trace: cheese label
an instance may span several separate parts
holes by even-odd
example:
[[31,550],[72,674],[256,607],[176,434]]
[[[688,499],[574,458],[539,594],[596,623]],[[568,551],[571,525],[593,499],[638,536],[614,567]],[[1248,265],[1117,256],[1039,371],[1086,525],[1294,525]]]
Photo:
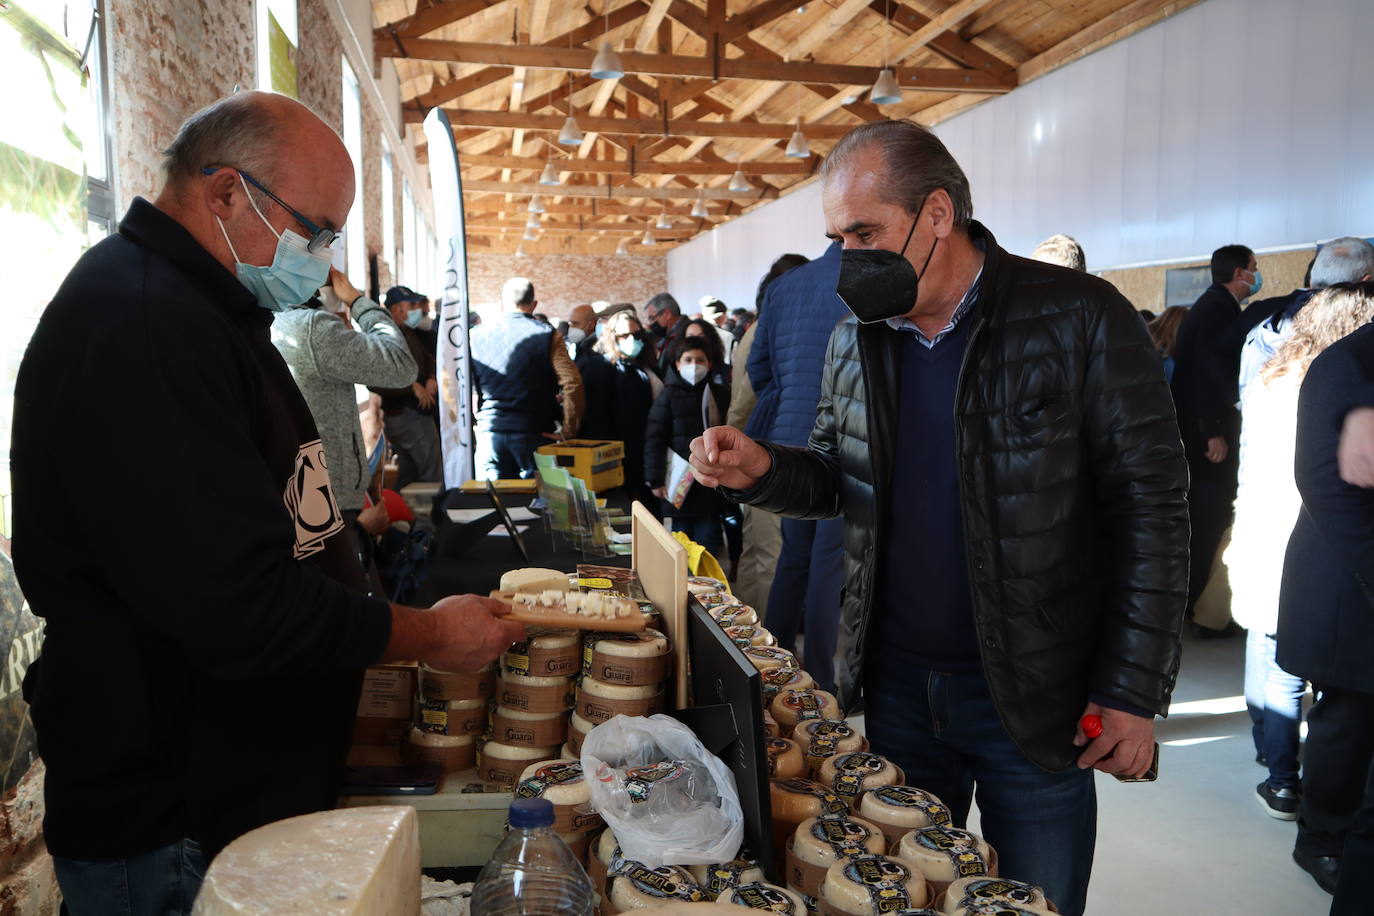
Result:
[[985,902],[996,902],[1032,906],[1038,903],[1042,894],[1035,886],[1009,879],[989,878],[985,880],[970,882],[964,889],[964,896],[960,903],[960,907],[971,908]]
[[802,778],[790,778],[775,783],[779,788],[792,794],[809,795],[821,802],[822,814],[840,814],[848,811],[848,804],[824,786]]
[[874,791],[872,795],[879,803],[900,808],[921,808],[934,826],[947,826],[952,823],[948,810],[933,796],[919,789],[905,786],[886,786]]
[[666,761],[661,763],[626,770],[624,776],[624,786],[632,804],[640,804],[648,801],[655,786],[659,783],[666,783],[674,781],[686,775],[688,770],[684,763],[673,761]]
[[912,906],[907,887],[912,875],[908,869],[894,860],[881,856],[866,855],[852,859],[844,866],[843,873],[851,882],[862,885],[868,892],[875,914],[892,914]]
[[789,665],[795,663],[795,656],[789,651],[776,647],[751,647],[745,652],[749,657],[766,661],[775,661]]
[[887,761],[880,756],[865,752],[853,752],[835,759],[836,777],[832,783],[832,789],[839,795],[852,798],[862,794],[866,781],[881,775],[890,768]]
[[611,589],[615,586],[611,579],[602,577],[590,577],[576,579],[576,584],[580,587],[596,589]]
[[746,648],[752,645],[756,632],[756,628],[749,625],[741,625],[727,628],[725,631],[728,638],[737,646],[741,648]]
[[532,798],[541,797],[545,790],[553,786],[575,784],[584,780],[584,774],[580,762],[566,762],[546,765],[538,769],[532,777],[521,782],[514,793],[521,798]]
[[863,825],[845,817],[825,816],[816,819],[811,829],[812,836],[829,845],[839,858],[847,858],[870,854],[866,844],[871,837],[871,832]]
[[800,916],[794,902],[778,888],[759,882],[739,886],[732,891],[728,899],[729,903],[792,916]]
[[716,899],[723,893],[741,885],[741,877],[745,871],[757,867],[753,863],[743,860],[736,860],[731,862],[711,866],[707,874],[707,879],[703,889],[708,894],[710,899]]
[[675,899],[690,902],[706,902],[707,898],[704,892],[681,871],[671,866],[666,866],[656,869],[650,869],[639,863],[627,861],[623,870],[617,872],[616,876],[630,881],[638,891],[648,896],[663,899]]
[[530,676],[530,659],[527,641],[513,645],[507,652],[505,658],[505,666],[508,671],[526,676]]
[[976,837],[966,831],[950,827],[938,826],[915,831],[910,835],[915,843],[927,849],[946,855],[954,866],[956,875],[961,878],[988,874],[985,860],[979,851]]
[[730,606],[724,606],[719,615],[714,618],[721,627],[728,628],[736,625],[738,620],[745,615],[751,609],[742,605],[734,605]]

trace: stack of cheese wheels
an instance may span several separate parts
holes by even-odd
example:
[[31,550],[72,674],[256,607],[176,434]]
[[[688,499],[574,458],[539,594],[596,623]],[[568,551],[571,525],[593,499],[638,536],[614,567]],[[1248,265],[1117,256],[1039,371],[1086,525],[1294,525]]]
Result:
[[718,903],[749,907],[751,909],[762,910],[787,916],[806,916],[808,909],[801,895],[794,891],[760,881],[740,885],[724,892],[716,898]]
[[947,887],[940,902],[939,912],[948,916],[959,916],[993,905],[998,914],[1008,912],[1002,907],[1013,908],[1013,913],[1026,912],[1036,914],[1055,912],[1053,905],[1046,898],[1042,889],[1034,885],[1010,879],[980,876],[957,879]]
[[788,842],[800,823],[810,818],[826,815],[848,814],[848,803],[837,796],[827,787],[807,779],[790,778],[770,780],[770,795],[774,852],[774,862],[783,863]]
[[805,670],[781,666],[760,671],[762,696],[765,708],[769,707],[778,694],[784,690],[802,690],[815,688],[815,681]]
[[401,749],[402,758],[407,764],[438,763],[445,774],[463,771],[473,767],[476,757],[476,734],[451,735],[427,731],[419,727],[413,727],[408,733]]
[[507,744],[493,740],[486,740],[479,748],[477,769],[478,777],[484,782],[492,785],[510,788],[514,787],[528,767],[537,762],[556,760],[557,747],[534,748]]
[[744,624],[736,624],[724,627],[724,631],[729,639],[740,648],[757,647],[773,647],[777,646],[777,640],[770,631],[760,625]]
[[503,671],[524,676],[545,677],[566,677],[575,676],[581,668],[581,635],[579,630],[534,628],[529,630],[526,639],[513,645],[501,656],[501,666]]
[[844,859],[862,855],[881,855],[887,851],[887,843],[880,829],[856,817],[841,815],[828,815],[809,819],[800,824],[787,845],[785,873],[788,886],[808,897],[816,898],[820,896],[823,883],[830,866]]
[[584,639],[583,676],[578,688],[575,709],[577,715],[594,725],[607,721],[617,715],[648,716],[663,711],[664,705],[663,680],[671,674],[672,659],[667,638],[654,629],[636,633],[588,633]]
[[531,764],[524,770],[513,792],[515,798],[545,798],[553,804],[555,817],[553,829],[563,837],[576,836],[581,850],[580,858],[585,859],[588,833],[604,826],[604,821],[591,805],[590,792],[580,761],[568,759],[559,759]]
[[806,720],[819,719],[841,720],[843,717],[836,699],[830,692],[817,689],[785,690],[778,693],[770,707],[773,718],[778,722],[783,737],[790,737],[797,724]]
[[855,810],[859,816],[879,826],[886,836],[890,845],[896,845],[904,835],[915,829],[934,826],[950,826],[952,822],[948,808],[933,794],[917,788],[898,785],[889,785],[871,789],[864,793]]
[[420,693],[418,706],[420,721],[407,735],[402,745],[402,757],[407,763],[438,762],[446,774],[468,769],[475,763],[476,740],[486,728],[489,702],[494,690],[496,671],[492,665],[475,672],[448,672],[421,664],[419,681]]
[[842,719],[812,719],[801,721],[794,730],[792,737],[800,746],[813,776],[818,776],[825,761],[836,755],[862,751],[868,749],[868,742],[859,732]]
[[771,779],[786,779],[808,775],[808,769],[800,747],[794,740],[782,738],[765,738],[765,750]]
[[893,854],[917,866],[927,878],[936,892],[943,892],[952,882],[961,878],[997,875],[997,860],[995,852],[982,837],[969,831],[947,826],[936,826],[913,830],[903,836]]
[[706,894],[709,899],[714,900],[727,890],[746,884],[765,881],[766,877],[757,863],[746,859],[738,859],[730,862],[713,865],[693,865],[688,867],[690,874]]
[[568,752],[567,756],[580,758],[582,746],[587,736],[597,723],[590,722],[583,718],[574,711],[569,715],[566,747]]
[[899,785],[905,780],[901,769],[882,756],[863,751],[830,756],[823,764],[818,777],[818,781],[831,787],[832,791],[849,802],[851,808],[856,807],[861,797],[868,789],[890,785]]
[[707,896],[685,868],[670,865],[652,869],[640,863],[623,859],[618,862],[616,872],[609,880],[609,895],[602,909],[603,916],[654,907],[667,903],[694,903],[709,902]]
[[926,878],[915,865],[899,859],[881,855],[862,855],[839,860],[829,868],[823,883],[819,911],[826,916],[867,916],[924,908],[932,897]]

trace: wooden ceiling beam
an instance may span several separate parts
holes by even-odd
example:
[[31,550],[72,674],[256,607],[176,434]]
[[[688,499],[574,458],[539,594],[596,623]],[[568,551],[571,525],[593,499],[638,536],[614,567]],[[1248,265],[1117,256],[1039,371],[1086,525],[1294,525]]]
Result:
[[[584,131],[594,131],[598,133],[649,136],[722,137],[753,139],[788,139],[795,128],[792,123],[764,123],[752,121],[710,121],[675,119],[671,120],[592,117],[585,115],[578,116],[578,122]],[[453,126],[559,131],[567,115],[446,108],[446,112]],[[805,125],[808,136],[819,139],[838,139],[851,129],[851,125],[822,123]],[[406,122],[422,122],[423,118],[418,113],[408,110],[403,114]]]
[[[731,175],[737,166],[732,164],[720,165],[699,161],[670,162],[637,160],[633,162],[627,160],[579,159],[555,159],[555,167],[563,171],[631,175],[639,174],[654,175]],[[542,170],[547,160],[543,158],[477,154],[469,155],[459,154],[463,166]],[[755,161],[739,165],[739,169],[750,175],[785,174],[807,175],[811,170],[806,163],[793,159],[781,161]]]
[[[988,52],[961,38],[953,32],[946,32],[931,40],[928,47],[948,60],[961,66],[992,73],[1002,78],[1010,77],[1014,72],[1013,68]],[[910,6],[891,0],[872,0],[869,8],[880,15],[890,15],[889,22],[905,35],[909,35],[928,25],[931,19]]]
[[[592,217],[644,217],[653,218],[666,211],[670,216],[689,217],[692,207],[685,203],[678,204],[670,200],[652,204],[634,204],[627,201],[612,201],[581,198],[557,203],[545,199],[546,214]],[[475,220],[503,212],[515,212],[515,208],[482,198],[465,207],[465,213]],[[712,218],[723,218],[725,213],[718,202],[707,200],[707,206]],[[518,209],[525,213],[528,201],[522,199]]]
[[449,0],[418,11],[412,15],[374,29],[374,45],[389,42],[394,38],[418,37],[504,2],[504,0]]
[[659,25],[662,23],[672,0],[654,0],[641,21],[640,29],[633,46],[636,51],[645,52],[655,48]]
[[[653,75],[777,81],[847,85],[870,85],[876,80],[881,68],[841,64],[810,62],[770,62],[743,57],[721,59],[624,51],[620,56],[627,71]],[[380,57],[406,56],[429,60],[579,71],[588,71],[595,53],[589,49],[531,45],[512,45],[420,39],[400,39],[398,48],[377,47]],[[974,70],[943,67],[909,67],[896,70],[900,85],[925,91],[972,92],[1005,92],[1014,88],[1014,82]],[[906,40],[904,46],[924,46],[923,33],[938,23],[938,19]],[[986,0],[963,0],[967,3]]]
[[[559,224],[545,223],[536,231],[542,234],[562,234],[599,233],[623,235],[627,237],[641,235],[644,230],[643,224],[594,221],[591,222]],[[526,225],[525,221],[483,219],[465,223],[465,231],[474,234],[508,231],[523,231]],[[694,227],[673,228],[669,229],[653,229],[655,237],[690,238],[700,231]]]
[[932,19],[902,42],[891,54],[891,61],[895,64],[907,58],[985,7],[995,0],[959,0],[942,13]]
[[696,199],[699,192],[705,199],[750,201],[762,197],[775,197],[778,192],[735,192],[719,188],[699,189],[650,188],[639,187],[621,188],[592,185],[571,185],[547,186],[536,183],[514,183],[508,184],[497,181],[464,181],[464,194],[536,194],[552,196],[598,198],[605,200],[651,199],[655,200]]
[[764,0],[749,9],[737,14],[726,21],[722,38],[727,43],[733,43],[752,32],[805,5],[806,0]]

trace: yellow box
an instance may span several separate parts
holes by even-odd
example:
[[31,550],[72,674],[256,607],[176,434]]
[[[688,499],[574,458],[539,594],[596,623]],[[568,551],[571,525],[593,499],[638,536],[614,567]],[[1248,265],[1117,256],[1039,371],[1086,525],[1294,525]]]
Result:
[[574,439],[542,446],[537,449],[538,453],[556,457],[560,466],[566,469],[569,474],[582,480],[589,489],[599,493],[624,484],[624,442],[616,440],[588,440]]

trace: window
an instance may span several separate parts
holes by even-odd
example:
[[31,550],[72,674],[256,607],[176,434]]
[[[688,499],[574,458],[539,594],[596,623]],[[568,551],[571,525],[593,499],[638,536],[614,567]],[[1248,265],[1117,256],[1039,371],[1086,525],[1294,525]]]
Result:
[[298,36],[297,7],[296,0],[256,0],[257,60],[257,85],[261,88],[298,98],[297,60]]
[[382,253],[390,271],[392,285],[397,284],[398,270],[397,253],[395,233],[395,221],[393,157],[388,143],[384,139],[382,155],[382,179],[381,183],[382,205]]
[[353,285],[362,290],[369,289],[366,258],[362,169],[362,133],[360,85],[347,59],[342,59],[343,89],[343,139],[353,164],[356,191],[353,203],[344,227],[344,238],[346,258],[344,270]]
[[403,190],[402,213],[403,231],[400,276],[402,285],[411,286],[417,282],[416,259],[419,251],[417,242],[414,197],[408,180],[403,179]]

